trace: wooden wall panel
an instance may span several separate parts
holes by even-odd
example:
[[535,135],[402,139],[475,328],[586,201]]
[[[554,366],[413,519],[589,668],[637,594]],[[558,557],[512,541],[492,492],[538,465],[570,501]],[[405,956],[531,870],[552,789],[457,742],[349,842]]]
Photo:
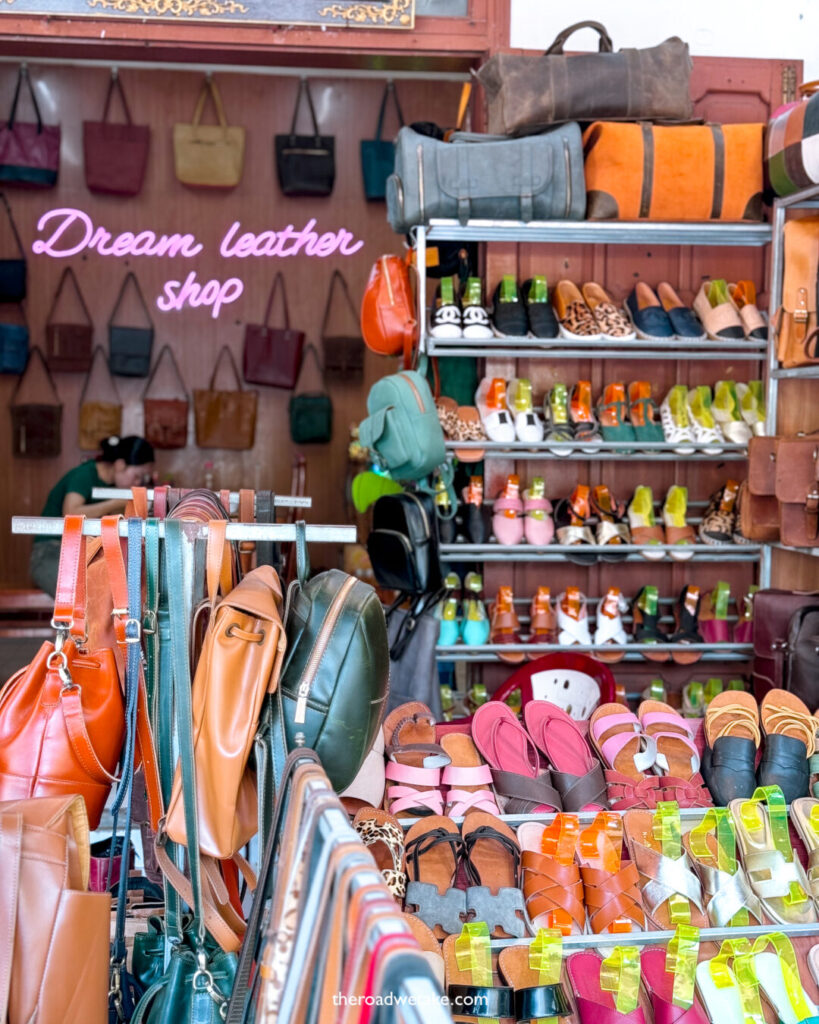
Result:
[[[400,251],[402,242],[387,225],[384,204],[364,201],[358,140],[373,136],[384,83],[370,80],[312,79],[311,88],[321,129],[336,136],[337,177],[333,197],[315,200],[283,198],[275,177],[272,136],[289,129],[298,80],[234,75],[217,75],[229,121],[247,126],[245,169],[240,187],[226,194],[184,188],[174,178],[171,140],[172,124],[190,119],[203,77],[195,73],[125,70],[121,72],[135,122],[152,125],[151,153],[144,191],[133,199],[93,196],[83,184],[82,120],[100,118],[109,74],[101,69],[32,67],[46,122],[62,123],[62,163],[58,188],[43,192],[7,191],[25,247],[30,250],[38,218],[48,209],[78,207],[114,233],[127,230],[192,231],[207,248],[193,261],[135,257],[119,259],[86,252],[67,261],[29,254],[29,294],[27,306],[33,344],[42,344],[45,319],[64,263],[73,265],[95,324],[95,341],[107,350],[107,322],[126,270],[136,271],[153,315],[156,332],[154,357],[165,342],[173,346],[188,389],[207,387],[217,350],[226,343],[240,363],[244,323],[260,321],[273,275],[281,268],[286,278],[292,322],[317,343],[330,277],[336,267],[344,273],[358,304],[372,263],[383,252]],[[184,487],[203,484],[205,461],[213,461],[217,485],[235,488],[241,485],[288,491],[293,450],[288,431],[288,392],[261,388],[255,448],[247,452],[204,451],[190,443],[184,451],[158,453],[159,476]],[[332,444],[302,448],[308,460],[307,491],[315,498],[310,520],[339,523],[347,518],[343,499],[349,428],[363,416],[368,386],[394,364],[367,352],[364,383],[356,386],[330,384],[336,420]],[[55,379],[64,407],[63,456],[42,462],[11,457],[9,414],[0,417],[0,450],[4,455],[6,484],[0,495],[0,520],[6,523],[10,514],[38,514],[52,484],[83,457],[76,444],[78,406],[83,377],[60,373]],[[237,219],[251,232],[303,225],[314,217],[321,232],[345,227],[365,244],[353,257],[222,259],[218,251],[223,232]],[[167,279],[183,279],[192,268],[200,281],[242,277],[245,293],[215,321],[206,308],[163,313],[154,305]],[[457,82],[401,82],[398,89],[406,120],[454,120],[460,88]],[[27,585],[28,541],[0,545],[0,586]],[[126,410],[126,425],[138,425],[144,380],[116,379]],[[0,110],[8,109],[16,76],[13,68],[0,70]],[[1,377],[0,402],[7,405],[17,378]],[[8,229],[0,225],[0,257],[11,253]],[[339,330],[355,325],[340,321]]]

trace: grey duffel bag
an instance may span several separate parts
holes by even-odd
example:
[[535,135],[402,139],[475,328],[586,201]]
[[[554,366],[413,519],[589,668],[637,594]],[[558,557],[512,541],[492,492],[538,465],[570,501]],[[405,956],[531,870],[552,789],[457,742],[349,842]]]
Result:
[[394,172],[387,181],[387,206],[389,222],[395,231],[404,233],[414,226],[427,223],[434,218],[458,219],[463,225],[470,219],[483,219],[536,221],[560,219],[583,220],[586,206],[581,133],[577,123],[570,123],[543,134],[517,139],[497,139],[491,136],[459,133],[449,142],[442,142],[406,127],[401,128],[397,138]]

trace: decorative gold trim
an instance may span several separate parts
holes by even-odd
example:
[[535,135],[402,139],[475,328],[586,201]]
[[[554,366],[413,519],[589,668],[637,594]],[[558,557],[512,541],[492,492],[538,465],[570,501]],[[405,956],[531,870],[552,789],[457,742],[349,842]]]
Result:
[[363,24],[367,22],[373,23],[392,24],[397,21],[402,27],[412,27],[413,21],[412,13],[414,9],[413,0],[389,0],[384,3],[360,2],[346,4],[342,3],[333,3],[319,10],[319,16],[326,16],[340,18],[350,23]]
[[138,14],[157,17],[169,16],[176,17],[210,17],[227,14],[244,14],[249,9],[237,0],[87,0],[88,6],[94,8],[98,7],[126,14]]

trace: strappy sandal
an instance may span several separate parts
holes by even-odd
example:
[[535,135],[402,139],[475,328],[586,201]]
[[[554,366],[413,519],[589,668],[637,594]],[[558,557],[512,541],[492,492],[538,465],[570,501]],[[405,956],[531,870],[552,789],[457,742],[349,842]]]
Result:
[[627,514],[633,543],[642,547],[641,556],[648,560],[654,561],[663,559],[666,553],[662,550],[654,550],[667,542],[663,527],[656,522],[654,511],[654,502],[652,488],[641,484],[636,489],[627,510]]
[[566,711],[546,700],[531,700],[524,707],[524,718],[527,731],[538,749],[545,757],[551,771],[551,779],[560,796],[565,811],[599,811],[607,808],[606,786],[601,764],[593,757],[583,734],[576,723]]
[[580,645],[591,646],[591,636],[589,630],[589,623],[586,598],[577,587],[569,587],[565,592],[559,595],[556,601],[557,626],[558,630],[557,642],[563,646],[569,646]]
[[387,809],[393,816],[403,813],[415,815],[441,814],[443,810],[443,798],[440,791],[441,769],[449,763],[448,755],[435,741],[435,720],[429,708],[421,702],[411,702],[398,707],[385,719],[383,727],[387,760],[385,775],[387,782],[385,801]]
[[653,738],[657,747],[657,755],[654,770],[661,778],[662,800],[675,802],[682,808],[712,807],[712,799],[699,772],[700,766],[700,757],[694,741],[694,734],[686,720],[674,709],[663,701],[649,699],[643,701],[638,708],[638,716],[646,734]]
[[697,542],[696,534],[693,528],[687,521],[687,513],[688,491],[686,487],[679,485],[672,485],[667,492],[662,511],[662,516],[665,533],[665,542],[669,545],[673,545],[676,549],[669,552],[671,559],[675,561],[686,561],[693,557],[694,552],[686,549]]
[[447,817],[436,815],[410,826],[405,838],[405,870],[409,881],[405,901],[405,909],[419,917],[441,939],[447,935],[460,932],[466,917],[466,899],[464,891],[453,887],[463,855],[463,839],[457,826]]
[[706,912],[712,927],[746,927],[763,923],[762,907],[737,859],[736,832],[729,811],[723,807],[708,809],[701,822],[682,836],[683,845],[701,884],[706,903]]
[[501,950],[498,960],[500,972],[506,983],[515,990],[515,1020],[521,1022],[568,1017],[572,1014],[571,1004],[568,993],[561,982],[562,959],[558,956],[552,972],[545,972],[538,960],[536,951],[528,946],[517,945]]
[[775,786],[757,788],[750,800],[732,800],[729,805],[735,828],[744,868],[752,889],[759,899],[763,910],[773,921],[784,924],[811,924],[817,921],[816,907],[810,897],[810,883],[801,864],[792,847],[789,835],[787,807],[781,790]]
[[[559,382],[554,384],[544,400],[545,442],[559,442],[563,445],[574,440],[574,433],[570,424],[568,406],[568,392],[565,383]],[[564,446],[549,449],[555,456],[566,456],[570,454],[570,449]]]
[[726,582],[717,582],[713,591],[708,592],[702,597],[698,614],[699,630],[705,643],[728,643],[731,639],[731,632],[727,617],[730,598],[730,585]]
[[591,380],[577,381],[572,390],[569,411],[575,440],[580,444],[587,444],[581,450],[588,454],[594,454],[601,440],[599,424],[592,409]]
[[656,586],[644,586],[633,602],[632,609],[634,632],[634,641],[646,645],[641,655],[648,660],[658,662],[667,662],[671,656],[668,651],[651,651],[652,644],[669,644],[669,636],[660,629],[659,624],[660,615],[658,594]]
[[765,736],[765,745],[757,774],[760,786],[778,785],[784,794],[787,803],[809,794],[810,776],[809,759],[815,750],[816,721],[805,704],[795,694],[779,689],[773,689],[766,694],[760,706],[760,715]]
[[443,770],[442,785],[448,788],[446,796],[446,814],[453,818],[462,817],[472,809],[484,811],[494,814],[500,814],[492,788],[492,771],[481,757],[470,735],[453,734],[442,736],[441,745],[450,758],[450,765]]
[[590,506],[593,514],[597,516],[599,521],[595,531],[595,541],[597,545],[611,547],[611,552],[600,556],[602,561],[611,562],[620,562],[627,558],[627,553],[615,553],[618,546],[631,544],[632,540],[626,520],[626,506],[615,499],[607,485],[596,485],[591,493]]
[[713,546],[731,544],[734,540],[736,518],[736,504],[740,485],[734,480],[728,480],[724,486],[712,494],[709,503],[698,529],[699,538],[702,543]]
[[751,693],[727,691],[715,695],[706,706],[704,733],[706,742],[702,765],[703,775],[717,806],[727,806],[733,799],[750,799],[756,787],[756,754],[761,742],[758,705]]
[[[625,385],[619,381],[606,386],[602,398],[602,402],[597,408],[597,414],[603,439],[607,442],[630,442],[636,440],[634,428],[628,420],[628,406],[626,402]],[[620,449],[620,454],[627,455],[632,453],[632,449]]]
[[589,741],[603,763],[609,802],[613,811],[634,807],[655,807],[660,793],[660,778],[652,773],[656,758],[657,750],[655,741],[645,734],[637,716],[618,703],[606,703],[594,710],[589,723]]
[[651,384],[646,381],[635,381],[628,385],[629,418],[638,442],[653,443],[664,443],[665,435],[660,421],[660,412],[651,395]]
[[523,491],[523,522],[525,539],[528,543],[538,547],[549,545],[554,537],[554,522],[552,517],[553,509],[551,502],[545,497],[545,483],[542,477],[537,477],[532,480],[530,487]]
[[678,912],[687,916],[684,923],[700,928],[709,926],[704,910],[702,890],[682,845],[679,808],[672,804],[665,804],[656,811],[627,810],[623,818],[624,833],[631,860],[640,875],[639,884],[647,917],[656,928],[663,931],[673,930]]
[[586,912],[583,903],[583,887],[579,866],[575,857],[580,828],[578,819],[571,815],[559,814],[549,826],[533,822],[525,822],[518,827],[517,836],[521,849],[522,884],[527,913],[534,928],[555,928],[566,934],[582,934],[585,928]]
[[465,866],[470,884],[465,893],[468,919],[487,923],[491,936],[498,938],[523,937],[526,933],[526,922],[523,895],[519,887],[521,852],[514,832],[496,816],[482,811],[472,811],[467,816],[462,826]]
[[[590,951],[572,953],[567,959],[567,971],[574,992],[580,1024],[645,1024],[645,1014],[639,1001],[640,981],[640,966],[638,950],[624,947],[615,947],[605,961],[597,953]],[[613,991],[608,980],[604,981],[604,977],[613,979],[614,984]]]
[[569,498],[561,500],[555,508],[554,518],[558,543],[570,549],[566,554],[567,559],[578,564],[584,565],[596,563],[598,556],[594,553],[582,553],[583,545],[594,545],[594,538],[591,530],[587,523],[591,513],[589,500],[590,496],[590,488],[585,485],[577,485]]
[[[500,586],[495,601],[489,608],[490,624],[490,644],[495,645],[520,645],[522,642],[520,634],[520,623],[514,608],[514,596],[511,586]],[[498,657],[503,661],[510,664],[518,664],[524,661],[526,656],[522,650],[512,652],[499,652]]]
[[552,644],[557,642],[557,621],[554,609],[551,604],[550,587],[539,586],[532,600],[530,608],[530,631],[529,642],[535,644]]
[[[476,442],[488,440],[477,408],[473,406],[458,406],[456,412],[455,435],[453,440],[463,442]],[[482,449],[455,449],[455,456],[463,463],[473,463],[483,461],[486,452]]]
[[361,808],[354,817],[352,825],[364,843],[370,850],[390,892],[399,902],[406,896],[407,880],[403,867],[404,849],[404,831],[396,819],[386,812],[375,808]]
[[641,931],[645,929],[646,921],[637,868],[632,861],[624,861],[622,854],[623,836],[622,816],[611,812],[600,812],[590,827],[581,832],[578,845],[578,856],[589,925],[592,933],[599,934],[614,931]]
[[794,799],[790,807],[790,817],[808,853],[807,875],[810,886],[810,893],[814,899],[819,900],[819,799],[812,797]]
[[[689,644],[700,644],[704,642],[698,627],[698,613],[700,601],[700,588],[693,585],[687,585],[682,591],[674,607],[675,631],[669,638],[670,642],[679,645],[683,648]],[[675,663],[683,665],[693,664],[701,659],[703,653],[699,651],[687,651],[683,650],[674,650],[671,656]]]
[[687,390],[685,385],[675,385],[669,391],[661,404],[660,410],[661,422],[666,442],[674,446],[675,454],[687,455],[695,453],[694,434],[687,408]]
[[721,454],[723,450],[722,445],[724,438],[717,426],[713,415],[711,389],[706,385],[701,385],[688,390],[687,403],[689,419],[691,423],[696,446],[703,452],[707,454]]
[[[640,955],[640,967],[643,985],[650,999],[653,1018],[656,1024],[708,1024],[708,1018],[694,997],[694,973],[699,951],[699,942],[693,943],[689,969],[678,938],[676,938],[677,949],[672,952],[675,939],[671,940],[667,949],[644,949]],[[692,972],[685,976],[688,969]]]
[[618,651],[616,647],[629,643],[629,637],[623,625],[622,616],[628,609],[628,602],[618,588],[609,588],[606,594],[599,602],[597,608],[597,627],[594,637],[594,646],[611,649],[598,651],[595,656],[600,660],[607,663],[618,663],[625,657],[625,651]]
[[505,813],[547,813],[562,809],[560,797],[552,783],[550,771],[542,769],[537,748],[511,708],[499,701],[489,701],[477,709],[472,720],[472,736],[476,746],[492,770],[494,790]]

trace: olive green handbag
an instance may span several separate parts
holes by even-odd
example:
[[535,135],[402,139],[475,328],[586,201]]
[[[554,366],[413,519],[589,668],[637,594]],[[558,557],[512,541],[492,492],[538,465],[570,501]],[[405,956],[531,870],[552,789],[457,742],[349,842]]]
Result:
[[286,619],[287,651],[277,693],[267,697],[256,745],[261,821],[267,825],[288,752],[302,745],[315,750],[334,788],[340,793],[353,781],[372,745],[380,724],[388,695],[389,651],[385,614],[373,587],[334,568],[307,581],[309,569],[303,521],[299,523],[296,542],[298,578],[288,590]]

